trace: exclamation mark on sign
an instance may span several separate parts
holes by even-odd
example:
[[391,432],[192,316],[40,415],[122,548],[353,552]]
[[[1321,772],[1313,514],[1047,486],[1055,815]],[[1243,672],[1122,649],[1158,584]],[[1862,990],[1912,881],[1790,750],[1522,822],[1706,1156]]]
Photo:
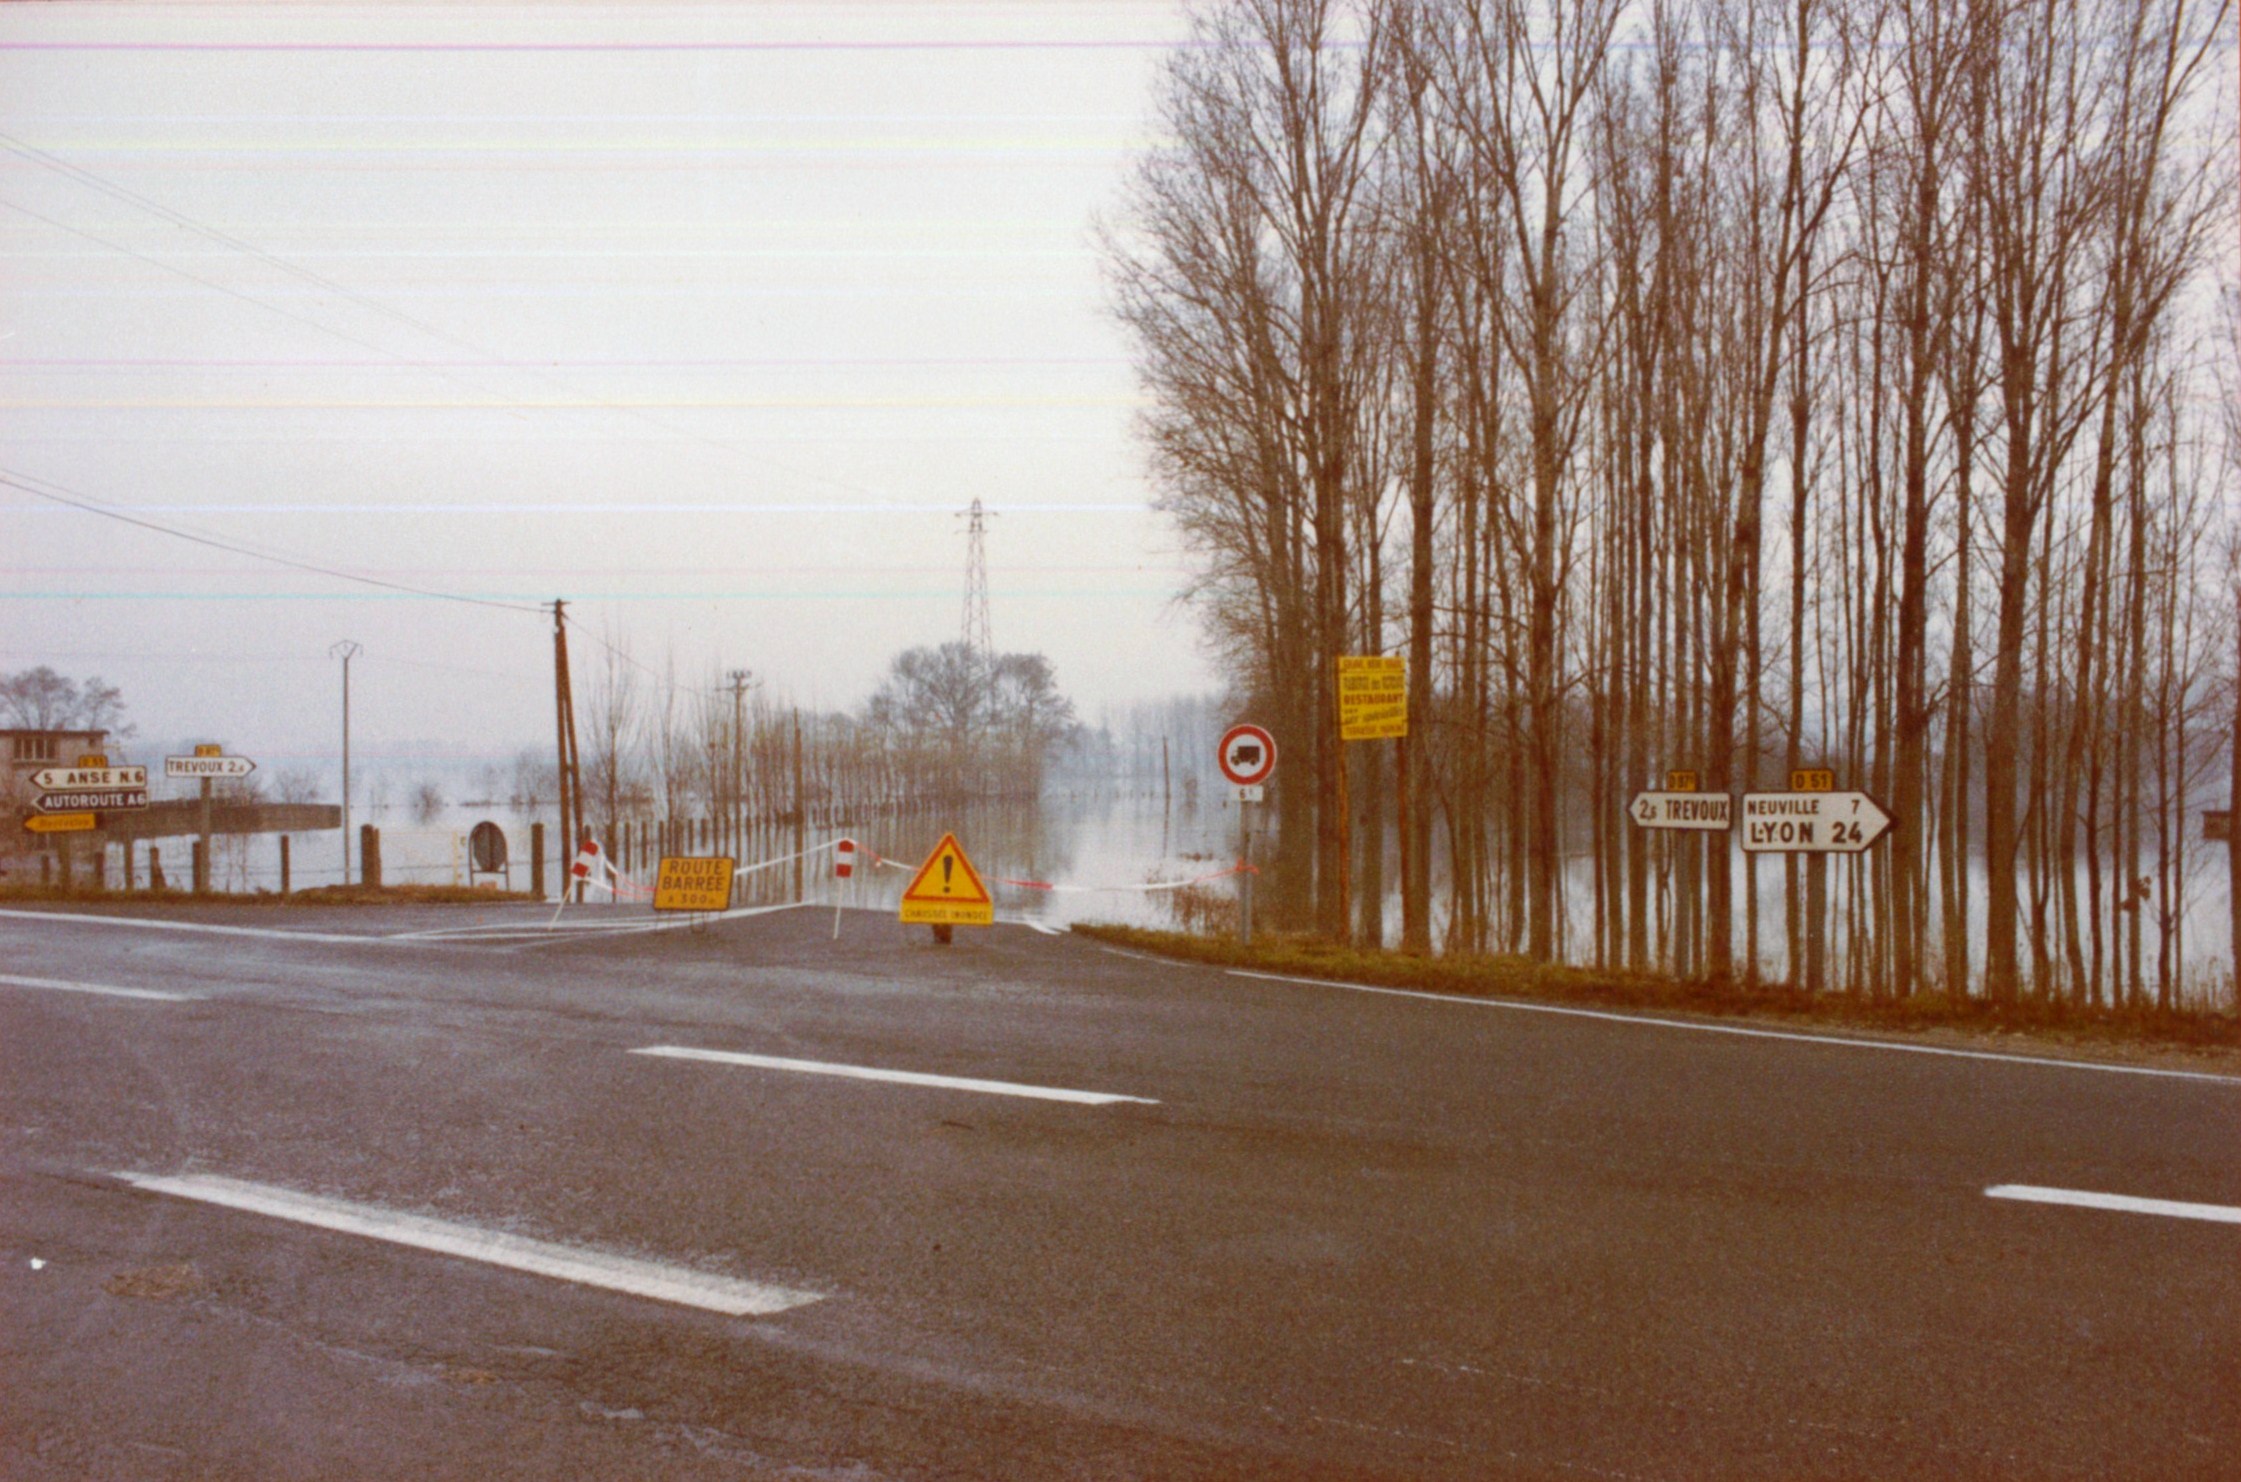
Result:
[[943,890],[944,894],[949,894],[952,890],[951,884],[954,867],[954,856],[945,855],[941,861],[944,878]]

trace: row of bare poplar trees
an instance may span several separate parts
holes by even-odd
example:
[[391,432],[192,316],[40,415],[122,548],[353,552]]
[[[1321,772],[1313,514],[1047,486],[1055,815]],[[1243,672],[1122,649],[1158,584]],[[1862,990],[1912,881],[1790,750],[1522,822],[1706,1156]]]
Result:
[[[804,711],[771,697],[744,673],[709,675],[697,684],[679,682],[672,664],[659,671],[635,658],[627,641],[612,633],[594,641],[582,663],[583,698],[577,709],[587,822],[601,839],[616,839],[624,822],[646,837],[663,825],[694,826],[706,821],[731,846],[759,827],[862,824],[915,808],[974,801],[1033,799],[1041,785],[1050,737],[995,724],[870,705],[862,715]],[[514,790],[532,801],[556,792],[551,766],[541,763]]]
[[[2171,1004],[2183,990],[2185,906],[2223,850],[2188,839],[2188,813],[2241,755],[2233,720],[2234,584],[2226,398],[2233,345],[2211,281],[2233,260],[2230,0],[1203,0],[1157,87],[1161,133],[1103,234],[1117,310],[1135,345],[1159,496],[1200,559],[1194,597],[1284,746],[1273,897],[1323,933],[1382,937],[1385,801],[1397,808],[1402,945],[1499,951],[1905,995],[1922,989]],[[1624,803],[1668,768],[1698,769],[1712,791],[1779,789],[1790,767],[1825,766],[1881,799],[1897,821],[1886,845],[1858,861],[1773,862],[1628,826]],[[1398,652],[1411,660],[1411,736],[1398,746],[1337,741],[1332,658]]]

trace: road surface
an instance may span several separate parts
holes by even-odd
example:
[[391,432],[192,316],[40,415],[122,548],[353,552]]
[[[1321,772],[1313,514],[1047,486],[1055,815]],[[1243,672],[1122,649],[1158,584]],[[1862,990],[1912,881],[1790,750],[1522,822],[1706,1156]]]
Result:
[[175,910],[162,928],[57,908],[0,915],[0,1477],[1588,1478],[2241,1475],[2241,1078],[2088,1068],[1286,982],[1157,961],[1015,926],[960,932],[953,948],[873,914],[784,909],[694,930],[540,927],[544,912]]

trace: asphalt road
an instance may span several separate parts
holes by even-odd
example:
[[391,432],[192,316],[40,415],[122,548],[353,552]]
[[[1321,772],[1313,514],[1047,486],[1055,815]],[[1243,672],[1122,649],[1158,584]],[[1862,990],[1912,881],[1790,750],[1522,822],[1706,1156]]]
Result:
[[[695,932],[419,935],[543,914],[184,910],[171,930],[33,912],[0,913],[0,1476],[13,1477],[761,1477],[900,1478],[2241,1476],[2241,1223],[1987,1196],[2007,1185],[2241,1208],[2241,1082],[1932,1054],[1271,981],[1143,959],[1017,927],[959,931],[951,949],[880,916],[785,910]],[[861,1077],[867,1068],[1096,1095],[1078,1100]]]

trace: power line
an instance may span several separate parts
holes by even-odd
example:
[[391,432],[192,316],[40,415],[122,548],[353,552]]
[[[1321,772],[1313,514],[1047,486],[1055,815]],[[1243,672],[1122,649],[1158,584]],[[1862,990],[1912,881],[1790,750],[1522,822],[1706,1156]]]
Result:
[[[0,132],[0,147],[71,181],[145,211],[226,248],[251,257],[293,277],[446,344],[502,364],[533,381],[581,396],[601,409],[631,417],[666,434],[737,456],[748,452],[739,445],[675,426],[639,408],[596,395],[569,380],[518,362],[505,361],[495,350],[451,333],[282,256],[201,221],[50,152]],[[401,364],[433,371],[464,384],[488,387],[432,361],[416,359],[277,306],[11,202],[0,203],[46,224],[173,272],[228,295],[371,350]],[[881,497],[868,488],[812,470],[790,467],[757,449],[756,463],[868,498]],[[509,415],[526,418],[526,413],[516,408]]]
[[0,467],[0,483],[39,498],[207,547],[341,580],[432,599],[457,602],[509,611],[541,615],[546,608],[430,589],[366,575],[187,531],[140,517],[48,481]]
[[[123,244],[59,220],[12,201],[0,200],[0,206],[59,230],[137,260],[283,318],[373,352],[393,361],[431,370],[473,388],[477,384],[429,362],[416,362],[378,343],[275,304]],[[510,415],[526,420],[526,413],[515,409]]]

